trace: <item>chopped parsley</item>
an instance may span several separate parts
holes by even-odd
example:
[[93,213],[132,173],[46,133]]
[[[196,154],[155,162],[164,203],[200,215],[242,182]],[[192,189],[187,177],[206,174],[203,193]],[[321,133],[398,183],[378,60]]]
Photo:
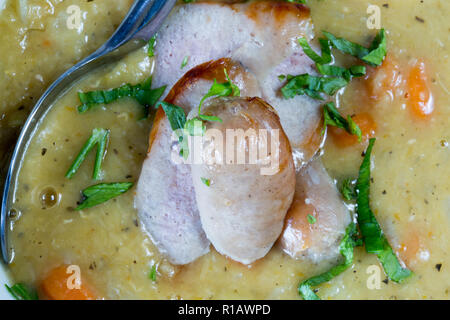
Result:
[[377,34],[368,48],[342,38],[338,38],[329,32],[323,31],[323,33],[333,46],[340,51],[358,58],[372,66],[377,66],[381,65],[385,57],[387,52],[386,45],[386,41],[385,30],[381,29],[378,34]]
[[344,87],[350,82],[353,77],[360,77],[366,75],[366,67],[361,65],[355,65],[348,68],[332,65],[329,64],[334,60],[331,51],[331,46],[342,52],[356,57],[360,59],[364,62],[372,66],[377,66],[381,65],[386,55],[386,38],[384,29],[381,29],[372,41],[371,45],[367,48],[342,38],[338,38],[329,32],[323,31],[325,38],[320,38],[319,43],[321,50],[321,56],[313,50],[305,38],[299,38],[298,41],[304,52],[308,57],[316,63],[316,67],[321,76],[315,76],[307,74],[303,74],[295,76],[279,77],[281,82],[285,77],[288,81],[281,89],[283,96],[287,99],[295,97],[297,95],[307,95],[312,98],[320,100],[324,100],[323,94],[330,96],[334,95],[338,90]]
[[180,69],[182,69],[187,65],[189,57],[187,56],[185,56],[181,64]]
[[328,95],[333,95],[340,89],[346,86],[349,83],[346,79],[338,77],[324,77],[314,76],[307,74],[303,74],[295,76],[289,75],[287,77],[288,82],[282,87],[281,91],[283,95],[286,99],[295,97],[297,95],[307,95],[312,98],[320,100],[324,100],[319,93],[325,93]]
[[198,116],[201,120],[210,121],[223,122],[219,117],[209,115],[205,115],[201,113],[201,109],[202,105],[207,98],[214,97],[238,96],[240,96],[240,91],[237,85],[233,84],[225,68],[224,70],[225,76],[227,81],[223,83],[218,83],[216,79],[213,80],[213,84],[210,88],[208,92],[204,95],[199,104],[198,111],[199,116]]
[[153,264],[150,271],[149,276],[150,279],[154,282],[156,282],[157,278],[157,269],[156,264]]
[[201,181],[207,186],[209,187],[210,185],[210,179],[208,179],[201,177]]
[[159,102],[157,106],[161,106],[167,117],[169,122],[172,129],[178,136],[178,140],[180,144],[180,155],[186,160],[189,154],[188,142],[187,137],[184,130],[187,123],[189,127],[194,126],[191,120],[186,121],[186,116],[184,110],[180,107],[176,105],[163,101]]
[[366,252],[376,254],[388,277],[395,282],[400,282],[409,277],[412,273],[409,269],[402,267],[397,257],[383,232],[370,207],[369,192],[370,194],[370,161],[372,149],[375,142],[375,138],[369,139],[369,145],[366,150],[363,162],[360,167],[358,180],[356,184],[357,196],[357,203],[358,223],[365,246]]
[[84,113],[96,105],[103,104],[108,104],[125,97],[129,97],[133,98],[140,103],[144,107],[145,117],[147,117],[149,112],[149,108],[154,106],[164,93],[166,86],[163,86],[159,88],[151,89],[152,79],[150,76],[147,80],[140,84],[135,85],[127,84],[117,88],[106,90],[98,90],[78,93],[79,99],[82,104],[78,108],[78,113]]
[[327,65],[316,64],[317,70],[323,75],[325,75],[335,77],[344,78],[347,82],[351,82],[352,77],[360,77],[365,75],[366,73],[366,68],[363,66],[358,65],[352,66],[349,69],[337,66]]
[[322,64],[320,65],[328,64],[332,62],[331,50],[329,41],[326,39],[320,38],[319,41],[322,53],[322,56],[318,55],[310,46],[305,38],[299,38],[299,40],[298,41],[304,52],[307,56],[317,64]]
[[148,56],[150,57],[154,57],[154,49],[155,47],[157,34],[156,33],[153,37],[152,36],[148,42]]
[[313,215],[309,214],[307,216],[307,220],[309,224],[315,224],[317,220]]
[[76,209],[76,210],[80,210],[92,207],[107,201],[124,193],[128,191],[134,184],[130,182],[124,182],[122,183],[118,182],[115,183],[103,183],[91,186],[87,188],[82,191],[83,199]]
[[306,4],[306,0],[284,0],[288,2],[303,4]]
[[341,193],[345,200],[349,200],[347,201],[353,200],[357,198],[357,194],[355,190],[354,181],[351,179],[345,179],[342,183],[341,190],[340,188]]
[[96,155],[93,173],[93,179],[100,180],[101,176],[101,165],[106,152],[106,147],[108,143],[110,131],[106,129],[100,128],[95,128],[92,132],[91,136],[86,142],[65,175],[66,178],[72,178],[78,170],[88,154],[96,145],[97,149]]
[[168,119],[172,129],[174,131],[185,128],[184,127],[186,122],[186,116],[184,110],[180,107],[176,105],[174,105],[164,101],[157,103],[159,104],[157,105],[162,107]]
[[185,133],[189,134],[191,136],[203,136],[206,130],[206,126],[204,125],[203,121],[198,118],[194,118],[187,120],[184,127]]
[[33,290],[29,290],[24,284],[18,283],[10,287],[6,284],[5,285],[7,291],[11,294],[14,299],[19,300],[39,300],[37,292]]
[[344,129],[349,133],[358,136],[358,141],[362,141],[362,134],[361,130],[357,124],[353,120],[349,115],[346,120],[339,112],[336,108],[334,102],[330,102],[325,104],[323,108],[324,120],[324,132],[328,125],[329,125]]

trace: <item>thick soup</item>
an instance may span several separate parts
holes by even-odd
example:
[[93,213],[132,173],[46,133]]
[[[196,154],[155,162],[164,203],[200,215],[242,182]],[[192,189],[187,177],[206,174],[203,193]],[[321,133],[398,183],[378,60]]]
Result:
[[[307,212],[302,223],[313,234],[323,218],[337,207],[354,216],[361,213],[361,189],[353,190],[363,158],[370,162],[370,207],[403,269],[408,268],[413,274],[397,284],[375,254],[367,252],[368,238],[358,220],[365,246],[355,246],[353,259],[346,270],[315,288],[321,299],[448,299],[450,258],[446,253],[450,246],[450,78],[448,13],[450,5],[447,1],[310,0],[293,19],[305,19],[310,14],[314,26],[314,40],[307,31],[296,37],[304,37],[318,53],[317,41],[323,29],[338,37],[364,45],[367,48],[379,30],[367,27],[376,20],[366,20],[379,11],[380,25],[386,31],[387,54],[378,67],[334,48],[335,66],[365,65],[365,75],[353,75],[347,85],[329,94],[324,102],[309,97],[326,91],[296,92],[301,102],[298,108],[308,108],[308,115],[286,114],[278,109],[277,101],[292,101],[282,96],[283,89],[272,96],[252,86],[267,74],[254,66],[255,55],[240,52],[207,60],[221,59],[220,72],[211,71],[203,65],[201,48],[182,47],[178,53],[175,38],[166,57],[180,56],[179,63],[173,68],[178,76],[157,74],[165,57],[162,52],[168,34],[161,32],[155,46],[155,57],[150,57],[148,45],[114,64],[87,75],[55,103],[33,137],[21,164],[14,204],[10,211],[11,232],[9,234],[12,261],[9,266],[14,281],[36,289],[40,298],[62,298],[52,291],[57,281],[66,281],[59,267],[78,266],[83,280],[81,296],[100,299],[299,299],[298,284],[343,262],[338,252],[339,243],[331,243],[335,251],[330,259],[327,252],[309,256],[297,255],[285,248],[288,240],[279,230],[267,254],[248,263],[234,256],[213,236],[214,228],[206,227],[205,203],[218,212],[228,212],[198,195],[225,182],[219,178],[204,179],[207,169],[193,169],[192,177],[201,172],[203,185],[193,182],[209,253],[201,254],[188,263],[174,263],[175,259],[160,247],[159,233],[148,227],[147,212],[136,201],[142,191],[142,177],[159,146],[165,118],[162,106],[155,116],[155,108],[150,107],[150,117],[145,117],[145,109],[136,99],[124,97],[107,104],[90,105],[84,114],[77,111],[81,103],[78,93],[141,84],[153,75],[153,88],[175,84],[185,72],[191,84],[176,98],[175,89],[165,99],[185,109],[191,100],[196,107],[212,83],[211,73],[218,83],[231,84],[227,96],[235,95],[234,82],[239,88],[241,98],[226,98],[218,108],[213,102],[204,105],[205,110],[220,110],[226,103],[239,103],[249,114],[259,107],[241,102],[247,96],[260,96],[272,105],[291,146],[285,150],[308,150],[321,143],[313,140],[308,148],[294,142],[297,134],[315,120],[321,124],[310,126],[321,140],[324,103],[333,101],[345,122],[356,123],[362,132],[361,141],[342,126],[329,123],[324,143],[315,155],[296,162],[297,183],[291,209],[287,213],[283,231],[290,227],[301,182],[320,180],[330,184],[322,198],[326,205]],[[96,151],[89,152],[70,180],[65,175],[95,128],[110,129],[99,179],[92,180]],[[89,197],[79,192],[98,183],[134,182],[130,190],[90,208],[76,209]],[[148,191],[182,193],[184,198],[190,191],[188,184],[170,185],[171,171],[164,167],[157,167],[168,179],[160,182],[161,189]],[[294,66],[274,76],[305,73],[320,77],[312,59],[299,69],[293,57]],[[267,2],[254,1],[249,21],[265,13]],[[73,38],[64,32],[54,33],[55,43],[73,42]],[[306,208],[314,198],[314,189],[307,183],[304,191]],[[223,195],[246,182],[229,179]],[[369,138],[377,137],[369,160],[367,150]],[[206,128],[221,128],[218,122],[203,119]],[[277,54],[270,54],[259,58],[268,66]],[[292,80],[290,76],[276,80],[275,86],[282,86]],[[304,117],[300,129],[288,117]],[[285,15],[278,14],[276,22],[283,31]],[[253,201],[251,189],[259,187],[255,184],[245,188],[250,192],[246,203]],[[12,115],[12,101],[0,111]],[[203,4],[178,4],[194,10]],[[197,22],[194,18],[184,22],[188,29]],[[238,237],[233,247],[242,245],[247,240]],[[62,53],[61,61],[71,61],[70,54]],[[235,66],[226,58],[237,59],[242,64]],[[23,95],[19,88],[11,89],[15,95]],[[0,86],[12,85],[3,77]],[[335,223],[350,223],[350,216]],[[230,77],[222,75],[222,69],[229,70]],[[323,228],[328,235],[335,226]],[[176,8],[173,14],[181,14],[184,9]],[[320,109],[317,120],[311,114]],[[181,212],[189,209],[181,202]],[[206,13],[216,15],[219,8]],[[41,84],[34,94],[42,92]]]

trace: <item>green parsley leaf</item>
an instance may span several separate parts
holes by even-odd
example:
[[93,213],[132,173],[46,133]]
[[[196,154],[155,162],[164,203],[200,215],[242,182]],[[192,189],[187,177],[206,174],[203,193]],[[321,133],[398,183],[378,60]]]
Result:
[[341,193],[344,198],[345,199],[349,201],[355,199],[356,199],[357,195],[354,187],[353,180],[351,179],[345,179],[342,183],[341,190],[340,188]]
[[11,287],[9,287],[6,283],[5,286],[7,291],[11,294],[14,299],[19,300],[39,300],[37,293],[33,290],[28,290],[27,288],[24,284],[18,283],[19,284],[15,284]]
[[284,0],[288,2],[303,4],[306,4],[306,0]]
[[355,134],[358,138],[358,142],[362,140],[362,133],[359,127],[353,120],[349,115],[346,119],[341,116],[339,112],[336,108],[334,102],[330,102],[325,104],[323,108],[324,118],[324,130],[329,125],[337,127],[344,129],[351,134]]
[[201,177],[201,181],[207,186],[209,187],[210,185],[210,179],[208,179]]
[[203,136],[206,130],[206,126],[204,125],[202,120],[198,118],[193,118],[188,120],[187,120],[185,124],[184,129],[190,136]]
[[323,100],[323,99],[319,94],[319,91],[328,95],[333,95],[340,89],[344,87],[348,84],[348,81],[342,78],[334,77],[322,77],[314,76],[307,74],[296,75],[298,76],[287,75],[288,83],[281,88],[281,92],[286,99],[292,98],[297,95],[307,95],[314,99]]
[[163,109],[168,119],[172,129],[174,131],[178,134],[178,139],[180,143],[180,155],[186,160],[189,154],[189,150],[188,141],[185,131],[189,132],[193,132],[195,124],[195,122],[186,120],[186,116],[184,111],[181,107],[162,101],[157,104],[157,106],[162,106]]
[[149,276],[150,279],[154,282],[156,282],[157,276],[157,271],[156,264],[153,264],[150,271]]
[[87,188],[82,191],[83,196],[83,200],[75,210],[80,210],[92,207],[107,201],[124,193],[128,191],[133,185],[133,183],[128,182],[124,183],[103,183],[91,186]]
[[224,73],[227,80],[232,89],[232,96],[240,96],[240,91],[239,87],[232,82],[228,74],[226,69],[224,67]]
[[370,51],[367,55],[362,58],[362,60],[372,65],[377,66],[381,65],[384,60],[385,57],[387,52],[385,30],[381,29],[374,39],[369,48],[369,52]]
[[386,47],[386,43],[385,30],[381,29],[372,42],[369,48],[367,48],[356,43],[347,40],[343,38],[338,38],[329,32],[323,31],[323,33],[326,37],[331,43],[334,47],[344,53],[349,54],[362,60],[370,65],[375,66],[381,65],[386,55],[387,50]]
[[340,77],[344,78],[347,82],[351,81],[352,77],[360,77],[365,75],[366,73],[366,68],[363,66],[353,66],[349,68],[349,69],[337,66],[326,65],[316,64],[316,67],[319,72],[323,75],[331,76],[336,77]]
[[280,82],[282,82],[286,79],[286,75],[279,75],[278,78]]
[[309,214],[308,213],[307,218],[308,223],[313,224],[315,224],[317,220],[313,215]]
[[216,116],[214,116],[201,114],[200,113],[199,118],[205,121],[216,122],[222,122],[222,119]]
[[318,55],[310,46],[305,38],[299,38],[298,41],[302,48],[305,54],[317,64],[327,64],[331,63],[332,59],[330,45],[328,40],[326,39],[319,39],[319,43],[321,47],[322,55],[322,56]]
[[199,118],[206,121],[222,121],[218,117],[202,115],[201,111],[201,107],[204,102],[207,98],[214,97],[238,96],[240,96],[240,91],[237,85],[233,84],[228,75],[228,74],[225,68],[224,72],[227,82],[223,83],[217,83],[216,79],[213,80],[213,84],[209,90],[201,100],[199,104],[198,110]]
[[78,170],[81,165],[85,159],[88,153],[97,145],[97,149],[94,168],[93,175],[93,179],[100,180],[101,176],[101,165],[105,155],[107,146],[109,139],[110,130],[105,129],[101,128],[95,128],[92,132],[91,136],[86,142],[65,175],[66,178],[72,178]]
[[328,271],[316,276],[310,278],[304,281],[299,284],[298,291],[301,297],[306,300],[320,300],[319,296],[317,295],[311,287],[317,286],[330,280],[345,271],[348,267],[352,265],[353,261],[354,251],[354,247],[358,245],[358,241],[354,239],[357,233],[356,224],[352,222],[346,229],[346,233],[340,243],[339,248],[340,253],[343,257],[344,261],[338,265],[333,267]]
[[201,114],[201,107],[203,103],[207,98],[214,97],[223,97],[232,95],[233,91],[233,90],[229,82],[221,83],[217,83],[217,79],[213,79],[213,84],[209,90],[202,98],[199,105],[199,114]]
[[350,133],[357,136],[358,137],[358,141],[361,142],[362,138],[362,132],[358,125],[357,125],[351,117],[350,114],[347,118],[348,127],[346,130]]
[[185,56],[181,64],[180,69],[182,69],[187,65],[189,57],[187,56]]
[[152,37],[151,37],[148,43],[148,56],[150,57],[154,57],[154,46],[155,48],[157,34],[156,34]]
[[126,84],[118,88],[107,90],[99,90],[77,93],[82,104],[77,108],[79,113],[84,113],[96,105],[103,104],[108,104],[125,97],[130,97],[136,99],[139,103],[145,107],[145,115],[148,116],[148,108],[153,107],[163,94],[167,86],[163,86],[159,88],[151,89],[152,80],[150,76],[147,80],[140,84],[134,85]]
[[173,131],[184,128],[186,121],[186,116],[184,110],[180,107],[176,105],[174,105],[164,101],[157,103],[157,107],[161,105],[168,119],[170,124]]
[[409,277],[412,273],[408,268],[403,268],[383,232],[370,207],[370,202],[369,198],[370,190],[370,161],[372,149],[375,142],[375,138],[369,139],[369,145],[366,150],[363,162],[360,167],[358,180],[356,184],[357,196],[357,204],[358,222],[366,249],[368,253],[376,254],[384,269],[388,277],[395,282],[400,282]]

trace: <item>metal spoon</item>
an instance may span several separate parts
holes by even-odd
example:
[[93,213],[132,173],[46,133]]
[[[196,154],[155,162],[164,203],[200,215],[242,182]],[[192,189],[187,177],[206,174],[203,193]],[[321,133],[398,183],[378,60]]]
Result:
[[21,160],[38,125],[50,109],[54,101],[70,89],[72,83],[87,73],[101,66],[118,60],[126,54],[139,48],[146,44],[150,38],[154,35],[175,4],[177,0],[136,0],[122,23],[108,41],[92,54],[81,61],[65,72],[44,92],[31,112],[20,134],[13,152],[6,178],[1,206],[0,227],[0,243],[3,261],[8,265],[11,261],[9,254],[7,238],[7,230],[9,210],[14,201],[13,194],[17,180]]

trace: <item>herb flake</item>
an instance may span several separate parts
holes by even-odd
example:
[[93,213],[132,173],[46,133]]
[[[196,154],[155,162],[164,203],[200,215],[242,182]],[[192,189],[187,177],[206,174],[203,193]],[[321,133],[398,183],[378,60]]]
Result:
[[385,57],[387,52],[386,45],[386,41],[385,30],[381,29],[372,42],[368,49],[367,48],[359,44],[350,41],[343,38],[339,38],[328,32],[324,31],[322,32],[335,48],[344,53],[349,54],[360,59],[368,64],[373,66],[377,66],[381,65]]
[[150,77],[142,83],[136,85],[126,84],[118,88],[106,90],[99,90],[84,92],[78,92],[79,99],[81,104],[77,109],[79,113],[83,113],[91,109],[93,106],[101,104],[109,104],[121,98],[130,97],[134,99],[145,108],[145,117],[147,117],[149,112],[149,108],[154,106],[164,93],[166,86],[158,87],[160,88],[151,89],[152,78]]
[[10,287],[6,284],[5,285],[6,289],[11,295],[14,299],[19,300],[39,300],[37,293],[33,290],[28,290],[28,289],[24,284],[18,283]]
[[187,57],[186,55],[182,61],[180,68],[181,69],[183,69],[187,64],[189,59],[188,55]]
[[207,186],[209,187],[210,185],[210,179],[208,179],[201,177],[201,181]]
[[93,173],[93,180],[100,180],[101,176],[101,165],[103,160],[106,153],[106,149],[109,139],[110,130],[105,129],[101,128],[94,128],[91,135],[82,148],[72,164],[66,173],[65,178],[71,179],[75,174],[78,170],[88,154],[96,145],[97,149],[96,155]]
[[93,207],[100,204],[105,202],[126,192],[133,186],[133,183],[129,182],[120,183],[119,181],[115,183],[103,183],[91,186],[83,190],[82,194],[84,198],[83,200],[75,210],[80,210]]
[[349,133],[357,136],[360,143],[362,139],[362,132],[358,125],[357,125],[349,115],[346,120],[343,116],[342,117],[332,101],[328,103],[323,106],[324,122],[324,126],[323,133],[328,125],[329,125],[344,129]]
[[154,282],[156,282],[157,278],[157,269],[156,264],[153,264],[150,271],[149,276],[150,279]]
[[313,215],[309,214],[307,216],[307,220],[309,224],[315,224],[317,220]]

